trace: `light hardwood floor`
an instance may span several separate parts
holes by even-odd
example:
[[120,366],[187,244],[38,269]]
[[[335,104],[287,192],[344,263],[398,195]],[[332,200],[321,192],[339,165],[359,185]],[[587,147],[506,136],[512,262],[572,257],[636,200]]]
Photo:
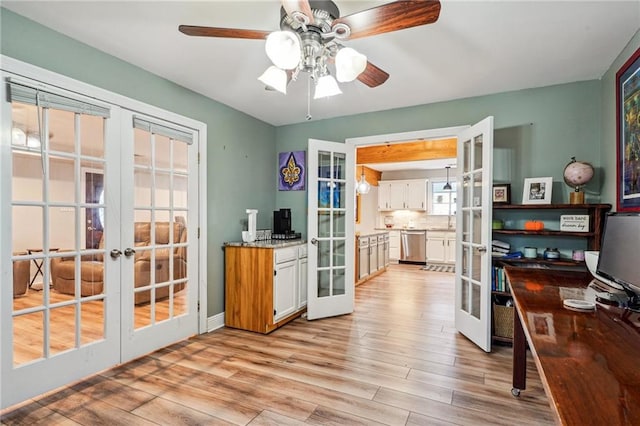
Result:
[[185,425],[223,424],[246,425],[346,424],[433,425],[536,425],[553,424],[551,412],[533,361],[529,358],[527,390],[518,398],[511,397],[511,347],[495,346],[493,353],[485,354],[454,329],[453,274],[423,271],[412,265],[392,265],[389,271],[356,288],[356,311],[350,315],[309,322],[301,318],[267,335],[225,328],[178,343],[144,357],[30,401],[2,415],[2,424],[40,424],[127,425],[150,424]]

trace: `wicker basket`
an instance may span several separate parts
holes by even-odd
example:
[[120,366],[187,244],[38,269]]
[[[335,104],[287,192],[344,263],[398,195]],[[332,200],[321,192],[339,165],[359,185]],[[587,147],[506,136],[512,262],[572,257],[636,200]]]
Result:
[[494,335],[501,337],[509,338],[513,338],[514,314],[513,307],[508,307],[503,305],[499,305],[494,303],[493,305],[494,323]]

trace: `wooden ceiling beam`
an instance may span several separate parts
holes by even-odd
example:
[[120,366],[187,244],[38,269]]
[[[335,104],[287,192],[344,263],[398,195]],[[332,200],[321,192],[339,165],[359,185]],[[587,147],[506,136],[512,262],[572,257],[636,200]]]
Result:
[[388,163],[393,162],[417,161],[438,159],[453,158],[457,157],[457,138],[450,139],[428,140],[422,140],[393,144],[380,145],[357,148],[356,159],[356,164]]

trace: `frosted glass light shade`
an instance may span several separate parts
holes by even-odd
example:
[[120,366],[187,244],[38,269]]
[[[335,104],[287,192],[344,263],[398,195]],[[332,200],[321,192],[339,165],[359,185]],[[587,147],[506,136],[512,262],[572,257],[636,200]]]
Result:
[[267,55],[276,67],[284,70],[288,70],[296,68],[300,62],[301,54],[300,41],[297,35],[290,31],[277,31],[269,34],[267,37],[265,48]]
[[316,85],[314,99],[317,99],[337,95],[342,93],[335,79],[330,75],[326,75],[321,77],[320,77]]
[[286,95],[287,80],[287,76],[286,71],[282,70],[275,66],[271,66],[257,79],[270,88],[274,89]]
[[357,193],[361,194],[365,194],[369,193],[371,187],[369,183],[366,180],[364,174],[361,177],[360,181],[357,182],[356,189]]
[[351,48],[346,47],[339,50],[335,59],[336,73],[336,77],[339,82],[350,82],[356,79],[365,69],[367,65],[367,60],[366,56]]

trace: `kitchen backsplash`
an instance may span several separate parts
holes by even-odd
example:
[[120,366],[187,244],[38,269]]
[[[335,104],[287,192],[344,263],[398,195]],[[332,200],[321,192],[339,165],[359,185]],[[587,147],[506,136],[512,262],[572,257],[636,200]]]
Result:
[[429,215],[423,212],[403,210],[398,211],[388,212],[378,212],[376,228],[384,228],[385,224],[392,223],[394,228],[416,228],[420,229],[431,228],[447,228],[448,226],[455,227],[455,216],[450,217],[444,216]]

